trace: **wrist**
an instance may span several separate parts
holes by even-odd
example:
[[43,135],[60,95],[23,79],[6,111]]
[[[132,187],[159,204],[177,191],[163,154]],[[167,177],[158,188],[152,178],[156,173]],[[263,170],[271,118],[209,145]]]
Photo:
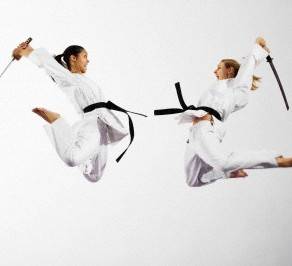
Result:
[[28,57],[34,49],[32,47],[28,46],[27,48],[22,51],[22,55],[26,57]]

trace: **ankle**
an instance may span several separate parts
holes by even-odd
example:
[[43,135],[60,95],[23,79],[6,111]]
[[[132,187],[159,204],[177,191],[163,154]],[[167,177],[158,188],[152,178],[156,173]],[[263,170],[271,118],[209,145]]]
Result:
[[60,114],[56,114],[55,116],[51,118],[48,122],[51,124],[53,123],[61,117]]

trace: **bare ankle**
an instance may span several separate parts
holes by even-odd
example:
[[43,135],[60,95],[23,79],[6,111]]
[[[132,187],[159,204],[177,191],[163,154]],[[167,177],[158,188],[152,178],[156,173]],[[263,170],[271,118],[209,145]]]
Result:
[[50,118],[48,122],[51,124],[57,120],[61,117],[60,114],[59,114],[55,115],[55,116]]

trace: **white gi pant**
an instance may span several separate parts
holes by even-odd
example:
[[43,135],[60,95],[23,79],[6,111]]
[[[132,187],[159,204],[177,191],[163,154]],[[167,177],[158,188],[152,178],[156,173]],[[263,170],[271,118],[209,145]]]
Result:
[[96,115],[92,116],[89,116],[77,122],[71,126],[62,118],[58,119],[51,124],[44,126],[52,144],[56,150],[59,156],[67,165],[72,167],[77,166],[82,170],[84,176],[90,181],[95,182],[100,179],[104,171],[107,159],[107,146],[108,142],[107,131],[107,125],[101,121]]
[[276,157],[281,156],[277,152],[262,150],[242,152],[232,152],[224,151],[221,143],[225,133],[219,130],[210,123],[210,121],[201,121],[190,128],[190,132],[185,155],[185,170],[187,178],[186,182],[191,187],[200,186],[213,182],[221,178],[228,178],[231,172],[240,169],[245,169],[266,168],[277,167]]

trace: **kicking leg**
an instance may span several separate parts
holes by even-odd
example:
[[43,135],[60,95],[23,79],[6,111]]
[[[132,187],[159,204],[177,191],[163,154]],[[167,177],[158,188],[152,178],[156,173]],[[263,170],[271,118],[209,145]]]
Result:
[[[275,158],[275,159],[277,163],[278,167],[292,167],[292,157],[290,157],[286,158],[282,156],[279,156]],[[243,169],[239,169],[239,170],[234,171],[230,173],[230,178],[246,177],[248,175]]]
[[69,166],[76,166],[82,164],[97,153],[98,153],[100,146],[100,134],[99,130],[97,126],[96,118],[84,119],[78,122],[72,127],[57,113],[52,112],[43,108],[34,108],[33,112],[40,116],[50,124],[50,126],[46,128],[49,135],[52,143],[61,159]]

